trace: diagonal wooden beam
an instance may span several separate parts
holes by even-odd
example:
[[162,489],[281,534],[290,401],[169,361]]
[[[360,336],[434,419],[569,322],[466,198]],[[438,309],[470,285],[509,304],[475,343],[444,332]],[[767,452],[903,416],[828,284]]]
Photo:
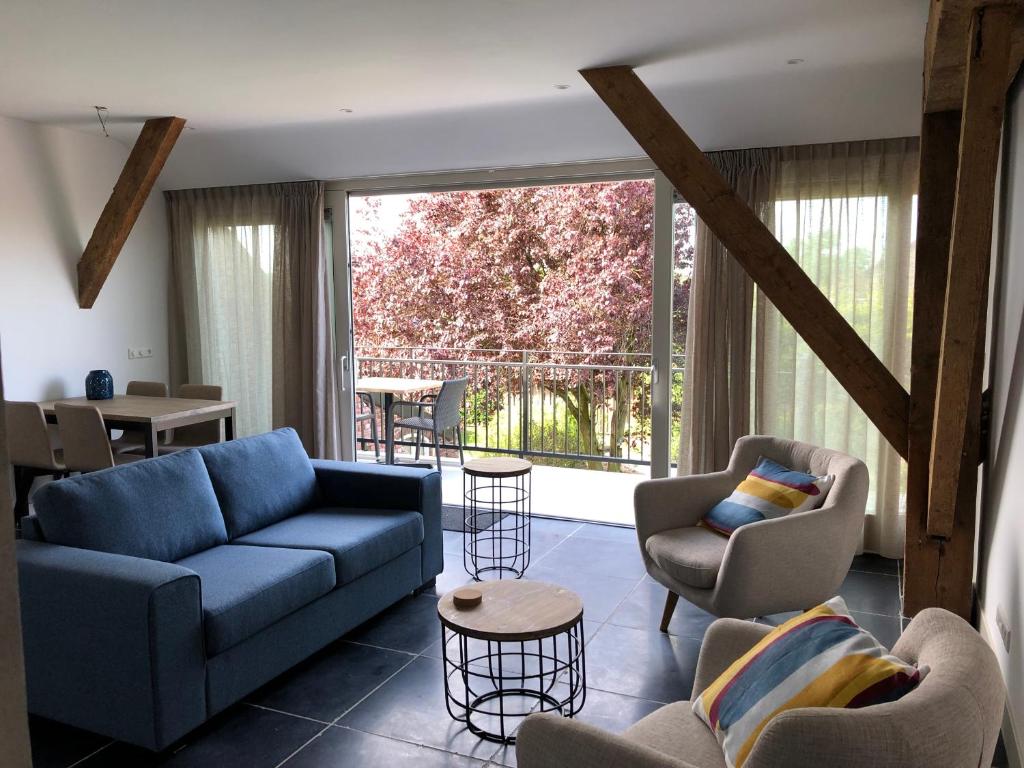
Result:
[[185,120],[177,117],[162,117],[146,121],[96,225],[77,268],[79,304],[81,308],[91,308],[97,297],[136,221],[153,186],[185,124]]
[[[970,29],[972,17],[979,8],[992,4],[992,0],[931,0],[931,5],[925,43],[924,91],[924,113],[962,110],[967,63],[967,50],[964,44]],[[1005,76],[1005,84],[1007,88],[1011,85],[1024,59],[1024,18],[1018,17],[1011,31],[1011,52]],[[1022,0],[1012,0],[1012,4],[1020,4]]]
[[993,4],[976,12],[968,42],[967,78],[960,134],[959,156],[935,408],[932,433],[927,531],[930,536],[952,537],[960,483],[960,466],[964,456],[972,394],[982,389],[975,365],[980,338],[982,346],[988,290],[996,177],[1006,94],[1004,77],[1010,56],[1011,32],[1017,19],[1017,7]]
[[728,250],[899,453],[907,456],[909,397],[904,388],[760,220],[629,67],[617,66],[583,70],[581,74]]

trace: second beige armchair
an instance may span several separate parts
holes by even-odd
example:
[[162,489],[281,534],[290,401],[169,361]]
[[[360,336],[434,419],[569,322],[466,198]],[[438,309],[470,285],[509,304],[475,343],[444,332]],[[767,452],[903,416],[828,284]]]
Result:
[[[636,528],[643,559],[649,575],[669,590],[661,629],[666,632],[679,595],[718,617],[748,618],[813,607],[835,595],[850,566],[860,541],[868,490],[868,471],[863,462],[849,455],[804,443],[765,436],[748,436],[737,440],[728,468],[722,472],[653,480],[638,484],[634,497]],[[836,479],[821,508],[742,526],[728,538],[697,525],[703,515],[732,492],[763,456],[787,467],[819,476],[832,473]]]

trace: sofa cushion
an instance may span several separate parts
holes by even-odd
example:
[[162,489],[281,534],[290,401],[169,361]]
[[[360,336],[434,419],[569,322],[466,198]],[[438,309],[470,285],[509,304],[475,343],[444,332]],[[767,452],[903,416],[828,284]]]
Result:
[[648,554],[661,570],[676,580],[696,588],[709,589],[714,587],[728,544],[727,539],[703,527],[688,527],[667,530],[650,536],[645,545]]
[[207,656],[213,656],[252,636],[298,609],[331,591],[336,584],[332,558],[324,552],[307,550],[254,547],[226,544],[181,559],[176,563],[193,571],[200,576]]
[[424,537],[423,519],[419,513],[411,511],[344,508],[323,508],[292,517],[236,539],[237,544],[323,550],[334,557],[338,585],[349,583],[421,544]]
[[46,541],[62,545],[169,562],[228,541],[225,525],[212,484],[201,457],[194,449],[46,484],[33,497],[38,526]]
[[296,432],[291,427],[259,435],[203,447],[198,450],[205,462],[224,516],[229,538],[233,539],[303,511],[314,505],[318,495],[314,470]]

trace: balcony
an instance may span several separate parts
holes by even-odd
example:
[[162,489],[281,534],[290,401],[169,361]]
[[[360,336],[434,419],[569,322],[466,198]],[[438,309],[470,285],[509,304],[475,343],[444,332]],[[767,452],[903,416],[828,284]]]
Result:
[[[623,524],[633,523],[632,495],[635,484],[651,476],[651,353],[642,352],[591,353],[544,350],[457,349],[434,347],[358,347],[358,375],[437,379],[467,377],[469,382],[461,413],[466,458],[515,454],[533,461],[533,514]],[[442,447],[444,503],[462,504],[462,478],[455,446]],[[361,459],[373,460],[369,421],[359,423],[356,436]],[[414,434],[396,435],[396,456],[399,461],[413,461]],[[682,364],[676,359],[673,371],[673,400],[681,390]],[[678,412],[678,403],[673,403],[672,413]]]

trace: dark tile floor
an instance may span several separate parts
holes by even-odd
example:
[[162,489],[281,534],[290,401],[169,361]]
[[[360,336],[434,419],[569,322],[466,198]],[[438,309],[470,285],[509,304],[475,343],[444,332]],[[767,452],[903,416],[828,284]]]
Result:
[[[435,610],[437,595],[471,580],[462,567],[462,534],[445,532],[445,572],[438,578],[436,593],[411,596],[236,705],[160,756],[38,718],[31,722],[35,768],[129,766],[244,768],[380,767],[414,762],[423,768],[515,765],[514,750],[479,740],[449,718],[443,702],[439,631]],[[657,630],[666,592],[645,575],[632,529],[535,518],[530,578],[557,582],[577,591],[584,600],[589,694],[579,719],[618,732],[664,704],[689,697],[701,640],[713,617],[681,599],[667,635]],[[897,563],[866,555],[857,558],[841,590],[858,621],[891,647],[900,631]],[[776,624],[787,616],[763,617],[760,621]]]

